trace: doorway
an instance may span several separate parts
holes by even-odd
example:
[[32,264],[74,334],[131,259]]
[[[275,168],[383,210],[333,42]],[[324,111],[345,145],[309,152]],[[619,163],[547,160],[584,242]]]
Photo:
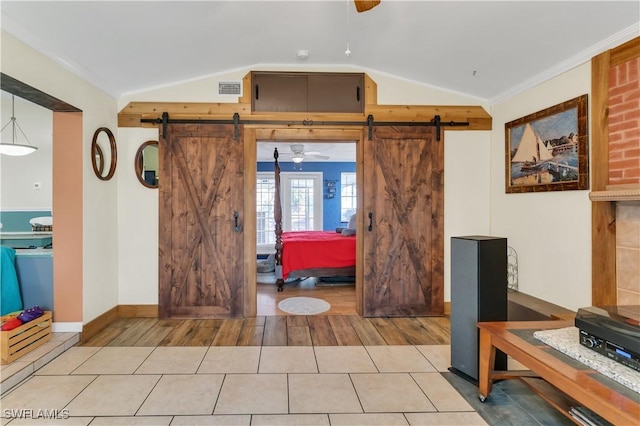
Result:
[[[273,173],[274,147],[278,147],[282,176],[286,173],[312,173],[323,168],[319,163],[337,161],[350,162],[356,182],[362,182],[361,178],[362,172],[357,165],[362,163],[362,129],[281,129],[245,128],[245,157],[246,185],[252,185],[251,191],[246,191],[246,221],[255,221],[257,226],[245,228],[247,269],[247,287],[245,303],[245,316],[282,315],[275,306],[283,299],[295,296],[317,297],[328,301],[332,307],[326,314],[331,315],[357,315],[361,313],[362,297],[361,278],[362,274],[360,265],[356,265],[355,281],[346,285],[330,282],[326,285],[316,277],[309,277],[290,281],[285,284],[283,292],[277,293],[276,284],[268,285],[258,284],[257,268],[252,266],[259,257],[265,257],[265,253],[258,249],[257,239],[262,231],[257,220],[262,218],[265,223],[273,224],[269,217],[269,213],[259,212],[258,202],[260,195],[256,189],[257,177],[265,171]],[[337,175],[322,174],[320,199],[322,203],[329,201],[338,209],[337,218],[332,214],[324,213],[320,230],[330,231],[348,224],[343,222],[341,205],[340,194],[330,192],[332,187],[340,177],[339,171]],[[305,159],[297,164],[292,161],[292,144],[305,146]],[[295,229],[304,220],[299,218],[282,225],[285,231]],[[362,202],[360,185],[356,185],[355,210]],[[356,258],[360,259],[362,243],[356,241]],[[345,151],[350,158],[343,157]],[[272,233],[274,229],[266,229]]]
[[0,72],[3,91],[53,111],[51,148],[52,154],[52,214],[58,212],[62,205],[63,214],[56,214],[55,243],[53,250],[53,310],[56,323],[69,323],[67,331],[81,331],[75,327],[83,321],[83,227],[77,225],[83,223],[83,175],[82,171],[83,145],[83,114],[81,110],[65,102]]
[[257,316],[285,315],[277,307],[278,303],[289,297],[308,297],[320,299],[329,303],[328,315],[356,315],[355,300],[355,276],[327,277],[304,276],[287,279],[284,292],[277,292],[275,281],[275,242],[274,191],[275,182],[274,169],[274,149],[278,149],[279,157],[283,231],[316,231],[335,232],[348,227],[349,219],[357,211],[356,146],[355,141],[303,141],[257,141],[257,151],[256,224],[258,265],[257,270]]

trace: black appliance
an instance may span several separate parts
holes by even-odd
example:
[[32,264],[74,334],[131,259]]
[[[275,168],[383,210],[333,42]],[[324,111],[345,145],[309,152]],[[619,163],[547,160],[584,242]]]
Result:
[[640,305],[622,305],[618,306],[587,307],[579,309],[575,319],[575,325],[579,330],[580,344],[637,371],[640,371]]

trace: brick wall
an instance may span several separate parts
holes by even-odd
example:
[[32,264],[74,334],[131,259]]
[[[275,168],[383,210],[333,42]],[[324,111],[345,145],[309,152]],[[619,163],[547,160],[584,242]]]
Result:
[[609,71],[609,184],[613,185],[622,184],[640,184],[640,57],[621,64]]

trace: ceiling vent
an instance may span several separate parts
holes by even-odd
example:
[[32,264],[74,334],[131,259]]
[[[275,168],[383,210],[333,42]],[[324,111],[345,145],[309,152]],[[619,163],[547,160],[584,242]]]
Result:
[[219,95],[241,95],[241,83],[239,82],[219,82]]

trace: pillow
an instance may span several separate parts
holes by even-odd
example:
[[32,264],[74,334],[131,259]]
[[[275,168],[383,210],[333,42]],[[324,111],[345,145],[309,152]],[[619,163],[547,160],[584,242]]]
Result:
[[356,214],[353,214],[350,218],[347,228],[355,230],[356,226]]
[[275,269],[275,254],[270,254],[266,260],[258,260],[257,263],[257,272],[260,273],[269,273],[274,271]]
[[344,236],[351,236],[356,234],[356,214],[352,214],[350,218],[347,228],[343,228],[340,233]]

